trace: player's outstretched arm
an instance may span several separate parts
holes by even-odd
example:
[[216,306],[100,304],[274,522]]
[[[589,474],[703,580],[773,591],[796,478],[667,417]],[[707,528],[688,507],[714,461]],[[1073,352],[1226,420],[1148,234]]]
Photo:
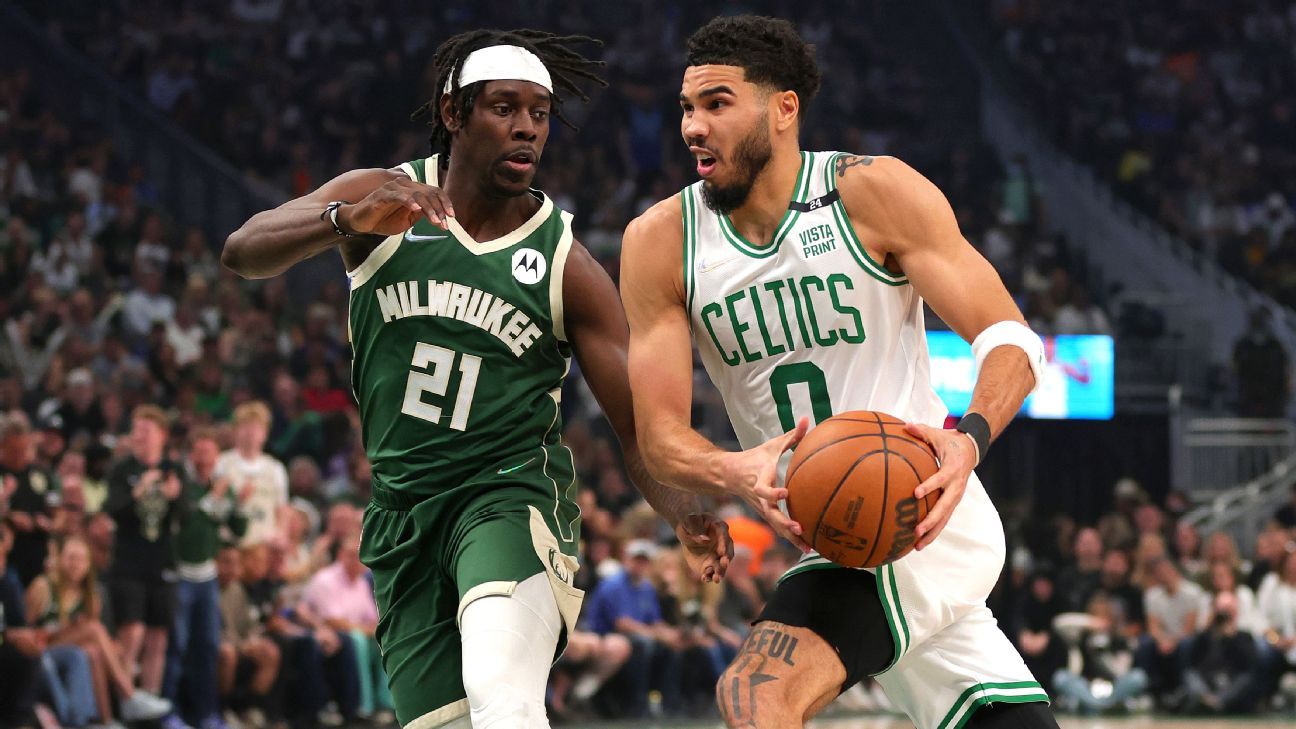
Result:
[[690,567],[705,581],[720,581],[733,554],[733,546],[725,523],[709,513],[697,495],[663,486],[649,474],[640,451],[627,372],[629,329],[615,287],[607,273],[581,244],[574,241],[563,274],[564,328],[586,380],[617,434],[630,478],[654,510],[671,524],[685,549]]
[[[998,347],[991,341],[981,367],[968,412],[979,414],[988,426],[986,444],[1006,428],[1036,383],[1030,359],[1021,345],[1039,341],[1025,327],[1025,321],[992,265],[963,237],[948,201],[935,185],[903,162],[890,157],[862,158],[859,164],[839,164],[838,186],[861,242],[878,242],[873,254],[898,264],[918,292],[948,325],[970,343],[985,333],[1008,332]],[[918,550],[926,547],[940,533],[963,493],[967,479],[981,456],[976,441],[963,433],[913,424],[909,431],[934,446],[942,468],[914,493],[918,499],[936,490],[944,491],[936,506],[917,528]]]
[[[310,193],[255,215],[227,238],[221,260],[226,267],[246,278],[266,278],[278,275],[297,263],[336,246],[340,249],[347,271],[354,270],[386,236],[402,233],[423,216],[440,225],[445,215],[454,213],[449,200],[439,188],[416,182],[398,170],[362,169],[343,173]],[[346,201],[337,211],[337,227],[352,237],[339,234],[324,212],[329,202]]]
[[791,432],[752,449],[735,454],[719,448],[691,427],[693,365],[689,324],[684,303],[682,267],[682,222],[679,198],[675,197],[659,203],[631,223],[623,237],[621,268],[621,293],[630,326],[629,377],[634,397],[634,414],[645,464],[654,478],[676,488],[703,494],[730,494],[742,497],[782,535],[804,550],[808,548],[800,537],[801,527],[778,509],[777,503],[788,494],[778,483],[777,463],[781,454],[801,440],[808,423],[804,420]]

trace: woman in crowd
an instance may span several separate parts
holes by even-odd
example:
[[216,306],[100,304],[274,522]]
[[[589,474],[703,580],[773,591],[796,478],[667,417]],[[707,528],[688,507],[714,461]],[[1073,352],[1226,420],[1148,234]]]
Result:
[[33,582],[27,593],[28,622],[47,628],[50,646],[71,645],[79,647],[89,659],[94,690],[100,721],[110,724],[114,721],[110,689],[114,689],[121,700],[122,719],[129,722],[160,718],[171,710],[169,701],[135,688],[117,649],[100,620],[102,601],[91,564],[89,547],[83,538],[74,536],[67,539],[49,561],[50,568]]

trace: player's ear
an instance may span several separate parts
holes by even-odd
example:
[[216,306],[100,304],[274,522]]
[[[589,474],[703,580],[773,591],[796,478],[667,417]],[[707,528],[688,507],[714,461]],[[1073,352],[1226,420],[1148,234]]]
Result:
[[799,122],[799,98],[795,91],[787,90],[771,94],[772,110],[776,130],[781,132],[793,127]]
[[458,111],[455,107],[453,95],[447,93],[442,95],[440,102],[440,112],[443,124],[448,131],[452,133],[458,132],[461,126],[461,121],[458,116]]

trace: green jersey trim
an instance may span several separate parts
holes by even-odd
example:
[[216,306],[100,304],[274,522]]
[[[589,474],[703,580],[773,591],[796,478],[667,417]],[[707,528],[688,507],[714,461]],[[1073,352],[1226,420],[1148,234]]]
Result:
[[1032,681],[1020,681],[1018,682],[983,682],[975,684],[963,691],[938,725],[938,729],[960,729],[966,725],[979,707],[992,703],[1025,703],[1048,702],[1049,698],[1039,683]]
[[899,592],[896,584],[893,565],[887,564],[877,568],[874,573],[878,592],[895,648],[895,652],[891,662],[882,672],[890,669],[903,657],[908,650],[911,638],[900,600]]
[[[900,286],[909,283],[907,276],[892,273],[870,256],[855,232],[846,210],[844,201],[839,197],[831,206],[834,218],[847,244],[847,248],[863,270],[883,283],[893,286]],[[838,159],[846,155],[838,153],[830,159],[824,171],[827,192],[837,189],[833,173]]]
[[[793,227],[800,214],[799,211],[789,208],[785,212],[769,244],[764,246],[758,246],[748,241],[736,230],[727,214],[718,214],[719,226],[725,239],[742,253],[754,258],[766,258],[776,253],[782,240]],[[802,162],[794,188],[794,201],[804,202],[810,186],[810,178],[809,169],[812,165],[813,155],[808,152],[801,152]]]
[[693,190],[691,186],[685,188],[681,193],[681,206],[683,218],[683,240],[684,244],[683,265],[683,270],[686,293],[686,305],[691,327],[693,305],[696,288],[695,274],[694,270],[696,255],[696,232],[697,220]]
[[556,338],[561,341],[567,341],[564,317],[564,280],[565,266],[573,243],[572,214],[566,211],[559,211],[564,229],[554,251],[550,267],[550,302],[553,331]]
[[[445,227],[464,248],[474,255],[479,256],[504,250],[522,241],[533,233],[549,219],[554,207],[552,200],[541,191],[533,189],[530,191],[541,200],[541,206],[531,217],[516,229],[496,239],[480,242],[474,239],[458,222],[454,217],[446,217]],[[430,176],[427,184],[435,186],[439,184],[439,171],[438,154],[428,158],[425,168]]]

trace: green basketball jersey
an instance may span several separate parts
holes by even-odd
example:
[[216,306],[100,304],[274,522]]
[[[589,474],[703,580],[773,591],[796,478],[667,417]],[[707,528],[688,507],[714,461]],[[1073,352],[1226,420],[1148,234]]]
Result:
[[[545,194],[532,190],[542,206],[527,222],[502,238],[478,243],[452,218],[441,228],[423,218],[406,232],[386,238],[350,275],[350,332],[354,353],[352,383],[359,405],[364,442],[376,484],[412,495],[436,495],[495,463],[539,446],[558,446],[561,428],[559,409],[560,389],[568,369],[570,350],[563,331],[563,270],[572,241],[570,214],[557,208]],[[419,182],[437,185],[438,165],[436,156],[400,165],[403,171]]]

